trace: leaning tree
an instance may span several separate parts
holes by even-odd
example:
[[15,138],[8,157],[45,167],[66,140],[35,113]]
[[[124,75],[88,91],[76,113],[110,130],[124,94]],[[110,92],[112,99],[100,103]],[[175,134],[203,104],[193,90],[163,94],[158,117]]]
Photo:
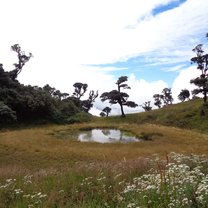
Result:
[[121,92],[121,89],[130,89],[130,87],[126,84],[125,83],[128,79],[128,77],[126,76],[123,76],[119,77],[116,83],[117,87],[117,90],[113,90],[109,92],[104,92],[100,97],[102,102],[109,100],[109,103],[112,104],[119,104],[119,105],[121,109],[121,116],[124,117],[125,117],[125,115],[124,111],[123,106],[131,107],[134,108],[138,106],[135,102],[131,101],[127,101],[129,96],[127,93],[123,92]]
[[11,50],[17,53],[18,59],[18,63],[14,63],[15,69],[9,72],[9,74],[10,78],[14,81],[20,73],[22,70],[22,69],[26,62],[28,62],[32,56],[32,53],[29,53],[29,55],[25,55],[25,52],[21,50],[21,48],[19,44],[14,44],[16,45],[11,46]]

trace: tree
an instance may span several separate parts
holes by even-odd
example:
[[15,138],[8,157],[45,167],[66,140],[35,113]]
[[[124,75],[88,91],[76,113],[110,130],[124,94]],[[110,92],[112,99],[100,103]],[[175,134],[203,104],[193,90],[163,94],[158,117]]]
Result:
[[86,112],[90,112],[88,111],[93,107],[93,103],[98,96],[98,92],[97,90],[95,94],[94,90],[91,90],[89,94],[89,98],[87,100],[81,101],[81,105],[82,109]]
[[159,108],[163,107],[162,106],[162,103],[163,95],[158,94],[154,94],[153,97],[155,100],[154,105],[155,105]]
[[190,95],[190,94],[189,90],[185,89],[182,89],[178,96],[178,99],[183,102],[187,99],[189,99]]
[[107,115],[102,111],[100,114],[101,117],[105,117]]
[[[50,121],[54,122],[59,123],[71,122],[71,117],[84,110],[74,101],[80,101],[77,103],[82,103],[80,99],[84,94],[87,89],[87,84],[75,83],[75,97],[70,97],[68,93],[63,93],[48,85],[46,85],[42,88],[37,86],[25,86],[24,84],[20,84],[17,79],[19,74],[22,70],[24,65],[29,61],[32,56],[32,54],[27,55],[23,52],[18,44],[16,44],[11,47],[13,51],[17,53],[18,61],[15,65],[15,69],[11,71],[5,71],[2,64],[0,64],[0,123],[22,122],[46,122]],[[88,104],[91,107],[96,95],[94,92],[90,92],[90,94]]]
[[50,94],[52,97],[54,93],[54,92],[56,89],[47,84],[43,87],[43,90]]
[[0,100],[0,123],[9,123],[17,120],[16,113],[15,111],[14,111],[2,102]]
[[163,94],[162,98],[165,106],[171,104],[172,104],[173,100],[172,93],[170,88],[164,88],[162,92]]
[[29,55],[25,55],[25,52],[21,50],[21,46],[20,48],[19,44],[14,44],[16,45],[11,46],[12,51],[16,52],[18,56],[18,63],[14,63],[15,69],[9,72],[9,74],[10,78],[14,81],[22,70],[22,69],[26,62],[28,62],[32,56],[32,53],[29,53]]
[[103,108],[103,113],[104,113],[106,117],[108,117],[110,112],[111,112],[111,108],[110,107],[107,107]]
[[190,83],[194,84],[199,88],[194,89],[192,92],[193,95],[196,95],[202,93],[203,95],[203,100],[205,104],[207,102],[208,84],[208,76],[207,72],[208,68],[208,54],[204,54],[204,50],[202,49],[203,45],[201,44],[200,44],[196,46],[192,51],[196,53],[196,56],[191,59],[191,62],[197,64],[197,70],[198,68],[201,72],[201,74],[200,76],[196,78],[191,80]]
[[12,84],[12,82],[9,76],[9,74],[7,71],[6,73],[3,67],[3,64],[0,64],[0,87],[7,87]]
[[145,102],[142,106],[142,107],[145,111],[149,111],[153,108],[150,106],[150,102],[152,101],[149,101]]
[[73,85],[75,87],[74,91],[73,96],[79,100],[80,100],[83,95],[84,95],[87,90],[88,85],[84,83],[83,83],[78,82]]
[[102,102],[109,100],[109,103],[112,104],[119,104],[119,105],[121,109],[121,116],[124,117],[125,117],[124,110],[123,111],[123,106],[126,106],[134,108],[139,105],[132,101],[127,101],[129,96],[127,93],[123,92],[121,92],[121,89],[130,89],[130,88],[127,84],[123,83],[125,82],[129,79],[128,78],[127,76],[122,76],[120,77],[119,77],[116,83],[117,87],[117,90],[113,90],[109,92],[104,92],[100,97]]
[[93,107],[93,103],[98,96],[98,91],[94,92],[96,91],[92,90],[89,92],[89,96],[87,100],[81,100],[81,97],[86,93],[88,85],[84,83],[78,82],[73,85],[75,88],[73,95],[75,104],[83,111],[88,113],[91,108]]
[[155,100],[154,105],[158,106],[158,108],[161,108],[163,103],[163,107],[164,106],[171,104],[172,104],[173,100],[172,93],[170,88],[165,88],[162,90],[162,94],[157,94],[153,95],[153,97]]

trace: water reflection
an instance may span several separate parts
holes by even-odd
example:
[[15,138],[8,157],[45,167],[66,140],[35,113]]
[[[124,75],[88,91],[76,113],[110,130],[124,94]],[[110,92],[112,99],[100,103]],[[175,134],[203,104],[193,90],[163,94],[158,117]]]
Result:
[[82,142],[88,142],[90,141],[102,143],[123,142],[123,143],[132,142],[136,142],[140,140],[136,137],[126,132],[118,130],[112,129],[92,129],[92,130],[80,132],[78,136],[78,140]]

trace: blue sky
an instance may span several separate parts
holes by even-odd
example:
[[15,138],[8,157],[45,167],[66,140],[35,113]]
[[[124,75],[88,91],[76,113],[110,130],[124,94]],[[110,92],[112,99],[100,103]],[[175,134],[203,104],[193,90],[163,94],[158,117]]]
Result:
[[[166,81],[169,87],[171,87],[175,79],[178,75],[181,70],[188,68],[191,64],[190,59],[183,58],[178,61],[178,57],[171,54],[171,50],[177,50],[176,44],[174,49],[170,48],[169,52],[166,49],[166,54],[160,54],[156,51],[151,51],[148,53],[138,55],[140,56],[135,56],[127,59],[127,60],[97,65],[94,66],[107,67],[114,67],[121,70],[116,70],[113,74],[118,77],[123,75],[126,72],[135,74],[138,79],[140,78],[144,79],[149,82],[153,82],[161,79]],[[150,15],[154,17],[170,11],[176,9],[184,4],[188,0],[176,0],[174,1],[166,2],[163,4],[156,7],[152,9],[151,14],[145,14],[140,20],[140,22],[142,18],[145,22],[146,15]],[[198,43],[205,43],[205,34],[206,30],[200,34],[200,33],[195,37],[198,39]],[[195,45],[190,46],[190,52]],[[165,61],[161,61],[164,59],[165,57]],[[178,46],[179,48],[182,46]],[[194,52],[193,55],[194,57]]]
[[184,68],[188,68],[191,64],[190,60],[180,62],[176,63],[161,63],[157,61],[155,63],[154,58],[148,57],[144,55],[139,56],[131,58],[125,61],[108,64],[97,65],[95,66],[104,67],[114,67],[119,69],[121,69],[112,73],[117,77],[122,76],[126,73],[131,74],[131,73],[135,74],[138,79],[140,78],[144,79],[149,82],[153,82],[161,79],[166,81],[170,87],[172,84],[174,80],[178,75],[180,70]]
[[165,12],[169,10],[171,10],[180,6],[182,6],[180,5],[187,1],[188,0],[179,0],[177,1],[173,1],[163,5],[157,6],[157,7],[153,9],[152,14],[154,16],[158,15],[159,14]]
[[[208,31],[208,19],[207,0],[90,0],[78,0],[74,1],[64,0],[9,0],[0,2],[1,11],[0,16],[1,31],[0,48],[0,57],[6,70],[12,70],[16,59],[15,54],[10,51],[10,46],[17,43],[27,52],[32,52],[34,56],[19,75],[19,81],[25,84],[42,86],[48,84],[72,95],[74,89],[72,85],[76,82],[88,83],[89,90],[98,90],[100,94],[115,88],[115,83],[119,76],[129,76],[128,83],[131,89],[128,93],[131,99],[140,105],[149,100],[153,103],[153,94],[161,92],[164,87],[171,87],[176,102],[180,90],[186,88],[193,89],[189,82],[198,73],[195,66],[191,65],[190,60],[193,55],[192,49],[199,43],[203,43],[207,49],[207,42],[205,35]],[[107,104],[97,99],[93,113],[99,113]],[[119,113],[119,106],[112,106],[114,114]],[[139,107],[135,109],[124,109],[128,112],[143,110]]]

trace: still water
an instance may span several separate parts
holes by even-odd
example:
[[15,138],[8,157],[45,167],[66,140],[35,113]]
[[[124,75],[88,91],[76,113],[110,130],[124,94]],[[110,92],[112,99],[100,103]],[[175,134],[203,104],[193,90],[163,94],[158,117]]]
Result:
[[78,140],[82,142],[92,142],[107,143],[120,142],[124,143],[131,142],[138,142],[139,140],[136,136],[132,135],[132,133],[127,132],[114,129],[91,129],[93,130],[84,131],[80,131],[78,135]]

